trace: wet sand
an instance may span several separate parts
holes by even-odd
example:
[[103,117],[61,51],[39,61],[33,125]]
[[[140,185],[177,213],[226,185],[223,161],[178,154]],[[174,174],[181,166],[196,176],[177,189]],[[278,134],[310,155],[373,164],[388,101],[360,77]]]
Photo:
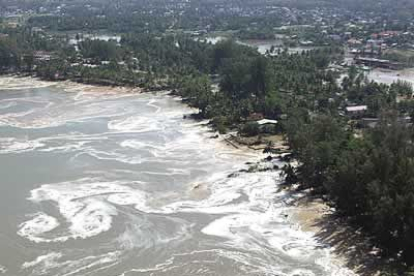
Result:
[[[376,256],[372,246],[368,241],[367,237],[364,236],[347,222],[336,215],[335,209],[330,207],[321,197],[311,195],[310,191],[298,191],[298,184],[292,187],[282,186],[279,189],[287,191],[290,195],[286,204],[290,206],[285,215],[297,228],[314,236],[317,241],[325,246],[330,250],[332,262],[339,267],[343,266],[352,270],[355,274],[363,276],[369,276],[380,275],[380,272],[387,268],[385,262]],[[248,142],[257,140],[257,137],[239,140],[234,137],[230,137],[231,145],[237,148],[252,152],[261,153],[266,144],[262,143],[255,146],[249,145]],[[278,137],[279,143],[274,143],[274,148],[288,150],[283,140]]]
[[363,276],[370,276],[381,275],[381,273],[390,269],[392,266],[379,256],[379,251],[369,242],[369,238],[363,235],[360,229],[355,228],[350,222],[345,219],[338,216],[333,208],[329,207],[320,197],[310,195],[310,192],[299,192],[292,190],[291,192],[297,195],[297,199],[290,203],[292,207],[290,214],[292,222],[296,223],[301,230],[313,233],[316,239],[321,243],[331,248],[334,260],[341,266],[345,266],[352,270],[357,274]]
[[[296,227],[305,232],[311,233],[320,243],[328,247],[331,253],[331,258],[336,265],[347,267],[352,270],[356,274],[363,276],[373,276],[380,275],[382,272],[390,269],[390,265],[383,259],[379,258],[379,251],[369,242],[369,238],[363,235],[360,230],[351,225],[347,220],[342,218],[337,215],[335,209],[330,207],[320,196],[311,195],[310,191],[298,191],[298,184],[292,187],[282,186],[281,189],[290,192],[288,204],[289,208],[286,215]],[[257,137],[248,138],[240,140],[231,135],[229,142],[237,148],[252,152],[261,153],[266,145],[266,143],[258,144],[254,146],[249,144],[250,141],[253,145],[257,139]],[[283,140],[280,136],[276,136],[278,143],[274,142],[274,148],[285,150],[289,150]]]

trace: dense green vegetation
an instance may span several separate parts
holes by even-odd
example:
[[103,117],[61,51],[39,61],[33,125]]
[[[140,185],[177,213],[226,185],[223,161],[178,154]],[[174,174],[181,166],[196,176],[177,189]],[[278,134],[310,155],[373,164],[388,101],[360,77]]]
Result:
[[[181,84],[179,92],[191,105],[199,107],[201,116],[211,119],[220,131],[241,125],[241,132],[247,135],[258,135],[261,131],[256,123],[250,122],[244,123],[251,114],[262,113],[268,118],[283,119],[283,114],[287,114],[288,120],[281,120],[281,126],[286,135],[294,156],[299,162],[299,168],[286,167],[287,182],[300,182],[302,188],[311,188],[315,193],[325,194],[340,214],[350,218],[369,233],[374,243],[381,248],[384,256],[390,256],[400,260],[408,266],[414,264],[412,257],[414,250],[414,166],[413,129],[406,116],[412,114],[412,87],[403,81],[388,86],[366,81],[363,75],[354,67],[350,67],[347,77],[338,86],[336,74],[327,69],[328,65],[341,57],[341,49],[329,48],[291,55],[283,52],[274,57],[263,57],[248,51],[233,42],[222,42],[213,47],[211,72],[220,74],[220,89],[216,92],[211,92],[208,76],[190,77]],[[351,116],[345,116],[337,110],[342,110],[347,102],[368,105],[368,110],[365,115],[378,120],[377,126],[362,129],[354,123],[359,121]],[[404,101],[397,101],[397,97],[405,97]]]
[[[90,0],[87,9],[83,1],[75,1],[58,13],[43,13],[29,18],[24,27],[18,28],[0,27],[0,73],[26,73],[48,80],[70,80],[92,84],[137,86],[149,89],[169,89],[190,105],[199,109],[198,118],[208,119],[221,134],[233,129],[246,136],[256,136],[279,133],[285,135],[294,157],[299,163],[298,168],[288,165],[285,169],[287,183],[300,183],[300,187],[325,196],[340,214],[351,219],[357,227],[363,227],[385,256],[390,256],[409,266],[414,265],[414,135],[411,122],[414,115],[413,89],[409,83],[398,82],[389,86],[367,81],[364,75],[354,66],[349,67],[345,77],[339,82],[340,73],[329,66],[343,62],[343,43],[348,23],[354,24],[351,34],[356,39],[366,39],[370,34],[384,31],[383,22],[388,21],[387,28],[406,32],[413,28],[409,23],[412,17],[405,7],[413,5],[405,1],[345,1],[321,0],[275,1],[275,6],[269,7],[268,1],[198,1],[177,4],[173,1],[168,5],[162,1],[106,1]],[[314,44],[325,46],[315,50],[293,54],[280,50],[272,51],[272,55],[261,56],[255,49],[227,40],[214,45],[200,41],[191,36],[195,31],[202,33],[213,31],[227,31],[235,37],[267,39],[283,33],[285,45],[295,46],[308,40]],[[122,40],[105,41],[74,34],[97,30],[113,31],[121,34]],[[399,51],[389,51],[382,57],[413,64],[412,58]],[[387,42],[410,46],[414,35],[389,37]],[[367,110],[361,115],[346,114],[345,108],[350,105],[367,105]],[[261,128],[257,122],[257,117],[279,120],[278,126]],[[28,8],[40,9],[44,6],[55,8],[52,2],[47,4],[39,0],[32,3]],[[363,19],[374,19],[358,26]],[[365,126],[362,117],[372,123]],[[77,43],[68,43],[74,36]],[[332,35],[340,33],[339,41]],[[290,28],[279,28],[286,23]],[[77,31],[69,35],[66,31]]]
[[373,242],[382,249],[384,255],[400,259],[408,265],[413,265],[414,234],[414,179],[413,130],[411,125],[400,118],[405,110],[395,105],[395,100],[389,100],[390,92],[403,88],[405,84],[396,84],[391,87],[383,87],[371,83],[362,85],[360,90],[372,93],[381,101],[379,110],[380,118],[378,125],[374,128],[356,132],[348,125],[346,120],[329,111],[310,115],[306,109],[300,108],[293,110],[286,124],[287,137],[294,155],[300,163],[299,167],[294,169],[290,166],[286,167],[286,173],[290,180],[299,181],[303,188],[312,188],[316,193],[326,194],[339,213],[350,218],[372,236]]
[[[328,48],[291,55],[286,52],[281,52],[277,57],[269,58],[258,55],[255,51],[230,41],[224,41],[212,47],[211,66],[210,72],[219,74],[220,78],[219,84],[220,90],[215,93],[205,89],[202,97],[199,87],[203,87],[205,77],[197,78],[190,76],[179,87],[179,94],[196,106],[199,106],[198,99],[204,98],[201,110],[203,116],[211,119],[221,129],[234,127],[243,122],[253,113],[259,113],[269,118],[279,119],[290,107],[294,98],[301,98],[304,104],[308,103],[305,99],[317,99],[323,95],[334,93],[337,87],[335,78],[333,73],[325,70],[329,63],[341,55],[341,50],[336,48]],[[317,108],[313,106],[309,108]]]

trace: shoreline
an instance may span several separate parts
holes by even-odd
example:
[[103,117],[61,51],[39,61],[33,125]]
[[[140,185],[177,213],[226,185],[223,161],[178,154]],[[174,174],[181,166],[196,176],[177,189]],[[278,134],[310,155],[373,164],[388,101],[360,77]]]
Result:
[[[9,80],[15,80],[16,82],[11,84],[15,86],[3,88],[10,90],[17,89],[21,89],[29,86],[33,88],[40,88],[44,87],[55,86],[60,87],[66,91],[70,92],[75,91],[82,88],[83,92],[96,93],[106,93],[110,92],[129,93],[138,93],[151,92],[139,87],[126,86],[122,85],[111,86],[95,84],[83,83],[74,81],[69,79],[65,80],[45,80],[36,76],[16,74],[4,74],[0,76],[0,81]],[[21,82],[22,80],[27,82]],[[0,85],[4,84],[0,82]],[[35,84],[37,81],[38,85]],[[156,90],[159,91],[164,91],[162,90]],[[5,83],[8,84],[10,85],[10,83]]]
[[298,185],[281,188],[286,190],[290,195],[292,201],[287,203],[289,216],[291,222],[297,225],[302,231],[312,233],[315,240],[330,250],[334,260],[336,260],[343,266],[349,269],[359,276],[379,276],[399,270],[402,267],[399,263],[381,256],[380,249],[374,246],[369,237],[362,229],[358,228],[348,219],[339,215],[335,208],[330,207],[328,202],[318,195],[312,195],[312,191],[308,189],[303,191],[298,190]]
[[90,82],[86,82],[78,81],[72,78],[62,78],[54,80],[43,78],[38,76],[34,74],[18,72],[14,72],[10,73],[0,73],[0,78],[11,78],[22,79],[26,78],[36,80],[40,82],[60,84],[58,83],[70,83],[76,85],[83,85],[93,87],[107,88],[118,89],[139,90],[141,92],[153,92],[169,90],[174,90],[170,87],[164,86],[161,85],[157,86],[144,87],[136,85],[132,85],[126,82],[124,83],[109,83],[99,80],[95,82],[94,81]]
[[[395,265],[388,263],[386,259],[380,256],[380,250],[374,247],[370,241],[368,236],[363,233],[344,218],[337,214],[335,209],[329,206],[327,202],[319,195],[312,195],[310,190],[298,190],[299,186],[295,185],[287,186],[281,183],[280,190],[286,191],[289,195],[290,202],[286,202],[288,220],[302,231],[312,234],[316,241],[329,250],[332,255],[332,260],[340,266],[347,268],[359,276],[380,276],[383,272],[387,272],[395,268]],[[262,153],[266,144],[262,143],[253,147],[239,142],[233,135],[228,138],[223,140],[228,145],[240,150],[247,150],[255,154]],[[273,149],[280,149],[289,154],[289,150],[282,141],[279,145],[274,145]],[[268,154],[274,158],[280,158],[282,154]]]
[[[344,220],[339,218],[331,208],[319,197],[311,195],[309,191],[305,192],[281,185],[280,189],[286,189],[290,195],[292,202],[287,203],[288,211],[288,220],[299,227],[301,231],[312,233],[312,236],[320,243],[329,249],[333,255],[332,260],[336,263],[344,267],[349,269],[358,275],[378,275],[384,266],[384,260],[371,254],[372,249],[367,242],[367,238],[357,231]],[[39,78],[30,76],[6,75],[2,75],[0,78],[25,78],[32,81],[42,83],[50,83],[53,85],[63,84],[70,89],[68,91],[80,89],[84,92],[99,93],[107,92],[112,93],[133,93],[134,88],[122,86],[106,86],[74,82],[70,80],[62,81],[44,81]],[[254,146],[239,142],[233,134],[220,135],[217,144],[221,144],[227,147],[232,147],[238,151],[260,157],[258,153],[263,154],[263,158],[257,158],[254,162],[265,159],[265,155],[262,152],[266,146],[265,142]],[[194,199],[198,200],[206,197],[209,193],[209,188],[203,183],[195,183],[191,189]],[[289,151],[284,144],[283,138],[274,148],[282,148],[286,151]],[[281,154],[269,154],[277,159]],[[112,91],[102,91],[110,87]],[[146,92],[138,88],[139,93]],[[77,87],[69,87],[74,84]]]

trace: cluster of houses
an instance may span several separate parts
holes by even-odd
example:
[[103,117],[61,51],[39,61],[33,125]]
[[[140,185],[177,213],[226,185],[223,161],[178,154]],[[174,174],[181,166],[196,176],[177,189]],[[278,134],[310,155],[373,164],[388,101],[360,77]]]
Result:
[[[345,115],[349,118],[354,122],[356,122],[356,126],[360,128],[373,128],[377,126],[380,121],[381,120],[377,117],[373,117],[367,116],[368,109],[368,105],[359,105],[355,106],[347,106],[345,109]],[[409,116],[403,116],[398,118],[398,121],[403,124],[408,125],[406,126],[412,125],[412,118]]]
[[381,59],[377,58],[365,57],[356,56],[354,60],[355,60],[355,64],[364,66],[375,67],[396,70],[403,69],[405,65],[403,63],[390,61],[390,60]]
[[[378,117],[369,116],[368,111],[368,105],[353,105],[345,107],[343,114],[341,111],[342,115],[347,117],[354,126],[358,128],[373,128],[377,126],[380,121]],[[254,122],[258,124],[259,128],[262,132],[266,132],[266,130],[269,126],[276,127],[278,126],[279,122],[278,120],[269,119],[265,118],[262,113],[252,113],[246,120],[246,122]],[[400,123],[402,123],[408,126],[412,124],[412,118],[409,116],[403,116],[398,119]],[[280,120],[286,120],[288,115],[284,114],[280,116]]]
[[371,34],[368,39],[359,39],[352,37],[348,39],[346,44],[350,50],[350,52],[355,58],[355,64],[365,66],[372,67],[376,67],[388,69],[398,70],[404,68],[406,64],[382,58],[390,49],[398,48],[403,46],[393,41],[398,41],[398,39],[403,37],[406,40],[413,36],[412,32],[390,31],[382,31],[384,32],[375,33]]

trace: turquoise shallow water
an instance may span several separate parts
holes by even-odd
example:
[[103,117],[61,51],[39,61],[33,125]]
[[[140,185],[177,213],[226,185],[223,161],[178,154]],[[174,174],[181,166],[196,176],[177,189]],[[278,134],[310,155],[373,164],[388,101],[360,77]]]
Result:
[[349,271],[336,265],[328,249],[314,240],[311,233],[304,233],[284,216],[291,208],[284,205],[289,195],[278,192],[279,172],[239,173],[229,179],[228,175],[246,167],[245,162],[260,159],[257,155],[228,148],[217,139],[209,139],[212,134],[203,122],[184,120],[183,116],[194,111],[165,93],[139,94],[102,88],[96,89],[80,85],[44,83],[29,79],[0,78],[0,220],[0,275],[151,275],[218,275],[222,276],[253,275],[353,275]]

